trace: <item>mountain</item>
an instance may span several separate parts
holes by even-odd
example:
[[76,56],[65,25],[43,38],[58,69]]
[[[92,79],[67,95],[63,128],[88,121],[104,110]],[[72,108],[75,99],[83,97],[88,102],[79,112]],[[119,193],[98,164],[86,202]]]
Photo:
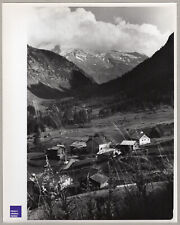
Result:
[[[174,34],[172,34],[165,45],[150,58],[146,59],[132,70],[121,77],[102,84],[97,84],[92,81],[85,72],[73,63],[69,61],[64,57],[50,51],[38,49],[28,46],[27,63],[27,77],[28,85],[27,96],[29,112],[28,113],[28,133],[33,133],[37,131],[37,127],[46,127],[57,128],[69,124],[73,117],[72,108],[75,104],[76,106],[88,105],[92,109],[95,107],[103,107],[100,111],[102,115],[106,115],[106,110],[111,113],[134,110],[138,108],[150,107],[161,104],[173,104],[174,92]],[[115,58],[115,52],[113,52],[113,57]],[[137,53],[133,53],[136,57]],[[54,49],[58,51],[58,48]]]
[[130,98],[136,98],[156,101],[165,99],[168,101],[172,101],[173,96],[174,92],[174,34],[171,34],[165,45],[159,50],[150,58],[147,59],[136,67],[131,71],[122,76],[122,77],[104,84],[102,84],[98,91],[98,94],[103,95],[113,95],[121,93],[125,93]]
[[[129,53],[127,52],[121,52],[113,50],[105,53],[94,53],[87,51],[86,51],[79,49],[72,49],[74,50],[70,50],[65,53],[62,52],[59,54],[63,54],[67,59],[75,64],[85,72],[91,78],[97,83],[99,84],[104,83],[122,76],[125,73],[131,70],[140,63],[147,59],[147,56],[140,54],[136,52]],[[52,50],[57,52],[58,48],[58,47],[57,46]]]
[[69,61],[64,57],[57,54],[51,51],[34,48],[30,46],[27,46],[27,78],[28,90],[34,95],[40,98],[58,98],[61,96],[68,96],[71,92],[82,91],[88,86],[92,86],[93,84],[91,80],[87,76],[84,71],[80,69],[73,63]]
[[[68,60],[64,57],[51,51],[38,49],[28,46],[28,57],[27,61],[28,77],[28,89],[30,97],[34,96],[45,99],[57,99],[61,97],[74,97],[79,96],[85,98],[91,97],[112,96],[126,96],[127,99],[133,99],[138,98],[142,100],[156,101],[167,100],[168,102],[172,100],[174,88],[174,34],[172,34],[165,45],[160,49],[151,57],[146,59],[130,71],[120,77],[105,83],[97,84],[93,81],[89,74],[85,73],[84,70]],[[98,66],[100,77],[103,73],[101,72],[107,70],[114,72],[119,66],[119,56],[121,55],[121,61],[133,62],[133,58],[137,63],[137,59],[141,56],[137,53],[122,53],[114,51],[104,54],[97,54],[95,58],[92,55],[92,53],[86,54],[88,53],[81,50],[76,50],[74,55],[80,57],[79,61],[86,62],[90,61],[95,63],[99,56],[100,60],[97,62],[102,62],[101,66]],[[115,66],[110,69],[110,64]],[[72,55],[72,52],[67,54]],[[88,63],[86,69],[89,65]]]

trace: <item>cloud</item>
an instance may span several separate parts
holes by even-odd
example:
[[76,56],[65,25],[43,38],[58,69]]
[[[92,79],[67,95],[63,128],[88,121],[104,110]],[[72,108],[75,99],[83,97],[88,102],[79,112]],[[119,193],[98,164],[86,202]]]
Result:
[[138,24],[133,24],[126,21],[120,17],[115,17],[114,23],[110,23],[101,21],[97,21],[93,13],[82,8],[78,8],[74,11],[67,7],[38,7],[28,10],[28,44],[38,48],[51,49],[56,45],[59,45],[63,52],[70,48],[80,48],[85,50],[98,51],[98,52],[112,50],[112,49],[131,52],[136,51],[150,56],[162,46],[166,42],[170,32],[161,33],[159,29],[154,25],[145,23],[140,25]]

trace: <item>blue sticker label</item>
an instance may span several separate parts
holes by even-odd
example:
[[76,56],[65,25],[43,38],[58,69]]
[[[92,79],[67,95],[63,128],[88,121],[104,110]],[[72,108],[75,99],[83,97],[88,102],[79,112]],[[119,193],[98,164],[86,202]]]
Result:
[[22,213],[21,210],[21,206],[10,206],[10,217],[21,217]]

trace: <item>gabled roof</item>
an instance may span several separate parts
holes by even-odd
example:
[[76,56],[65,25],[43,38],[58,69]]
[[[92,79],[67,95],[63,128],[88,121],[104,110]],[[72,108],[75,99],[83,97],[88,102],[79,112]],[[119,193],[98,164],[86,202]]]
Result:
[[111,142],[107,142],[107,143],[100,144],[99,147],[100,147],[104,149],[110,148]]
[[120,145],[132,146],[136,143],[138,142],[131,140],[123,140]]
[[83,141],[77,141],[73,142],[70,146],[72,147],[79,148],[84,148],[88,145],[85,144],[87,143]]
[[59,147],[64,148],[66,147],[62,144],[57,144],[56,146]]
[[144,135],[148,136],[142,131],[135,131],[130,135],[132,139],[138,139],[138,140]]
[[48,151],[59,150],[59,147],[58,146],[54,146],[52,147],[51,147],[47,149]]
[[96,182],[100,184],[107,182],[109,178],[106,176],[102,174],[98,173],[95,174],[90,177],[90,179],[95,181]]
[[71,137],[72,140],[77,141],[82,141],[86,142],[89,138],[89,136],[85,136],[81,137]]
[[113,152],[117,149],[113,148],[106,148],[108,149],[103,149],[96,153],[99,154],[97,155],[104,154]]

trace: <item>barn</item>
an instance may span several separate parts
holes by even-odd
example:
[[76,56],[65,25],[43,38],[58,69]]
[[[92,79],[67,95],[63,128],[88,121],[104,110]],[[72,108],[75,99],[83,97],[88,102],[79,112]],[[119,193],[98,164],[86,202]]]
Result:
[[99,147],[101,144],[105,144],[107,143],[107,139],[104,135],[100,134],[99,135],[98,133],[94,135],[89,137],[89,138],[86,143],[87,145],[87,151],[90,153],[94,153],[94,154],[98,152],[99,151]]
[[120,145],[120,149],[122,153],[127,153],[127,152],[135,150],[139,148],[139,146],[137,142],[138,141],[130,140],[123,140]]
[[46,150],[46,153],[49,159],[54,159],[65,160],[65,146],[60,144],[56,144],[58,145],[51,147]]
[[111,145],[111,142],[107,142],[109,143],[101,144],[99,146],[99,151],[103,150],[104,149],[109,149]]
[[100,188],[98,189],[104,188],[108,186],[108,182],[109,178],[106,176],[100,173],[95,173],[97,174],[92,175],[89,179],[95,188]]
[[86,142],[82,141],[77,141],[73,142],[70,146],[71,152],[73,154],[83,153],[81,154],[86,153],[87,147],[87,146]]

